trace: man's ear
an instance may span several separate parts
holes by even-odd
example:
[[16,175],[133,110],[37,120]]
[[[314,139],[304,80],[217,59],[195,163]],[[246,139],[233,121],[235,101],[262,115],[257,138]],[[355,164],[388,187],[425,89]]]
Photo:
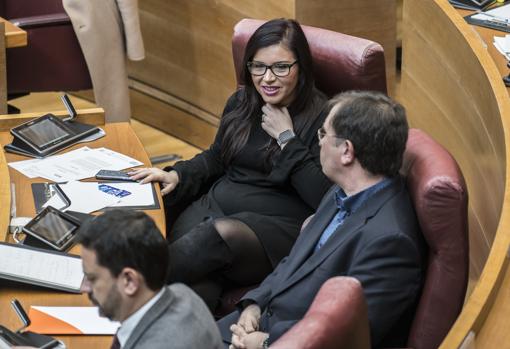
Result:
[[126,267],[121,272],[118,277],[118,284],[123,293],[128,296],[132,296],[136,294],[140,288],[143,281],[141,276],[139,272],[132,268]]
[[341,160],[343,165],[345,166],[349,165],[353,163],[355,159],[355,152],[354,147],[351,141],[349,140],[342,140],[342,141],[338,146],[338,147],[341,152]]

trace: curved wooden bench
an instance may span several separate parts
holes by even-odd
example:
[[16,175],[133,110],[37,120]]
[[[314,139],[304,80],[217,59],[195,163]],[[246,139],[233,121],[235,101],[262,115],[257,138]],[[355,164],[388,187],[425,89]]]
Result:
[[501,347],[507,337],[506,320],[510,304],[510,279],[507,254],[510,241],[510,202],[507,176],[508,172],[510,105],[509,94],[501,78],[507,71],[505,59],[493,48],[492,39],[493,34],[504,35],[504,33],[470,27],[458,12],[445,0],[405,0],[404,5],[403,44],[402,101],[406,107],[412,127],[420,128],[428,133],[449,150],[459,163],[465,177],[470,195],[469,212],[470,240],[470,274],[471,292],[457,321],[442,344],[440,348],[458,348],[469,333],[473,332],[477,349]]

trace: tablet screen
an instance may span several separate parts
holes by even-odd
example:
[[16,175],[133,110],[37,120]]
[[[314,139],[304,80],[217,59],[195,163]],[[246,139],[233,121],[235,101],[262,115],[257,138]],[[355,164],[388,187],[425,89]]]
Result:
[[44,215],[32,225],[30,226],[30,230],[38,235],[44,239],[49,241],[55,245],[60,246],[66,242],[71,237],[73,233],[78,227],[77,225],[63,218],[57,214],[50,211]]
[[33,124],[27,127],[20,129],[19,132],[21,135],[29,140],[39,148],[43,148],[47,145],[63,139],[71,135],[67,131],[57,124],[49,119],[44,119],[39,122]]

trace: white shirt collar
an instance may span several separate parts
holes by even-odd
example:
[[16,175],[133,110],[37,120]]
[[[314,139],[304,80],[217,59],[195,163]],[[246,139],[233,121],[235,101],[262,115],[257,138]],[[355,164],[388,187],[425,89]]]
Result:
[[165,288],[163,287],[160,291],[141,307],[124,321],[122,323],[117,333],[117,337],[119,341],[121,348],[125,345],[131,334],[147,311],[160,299],[163,293]]

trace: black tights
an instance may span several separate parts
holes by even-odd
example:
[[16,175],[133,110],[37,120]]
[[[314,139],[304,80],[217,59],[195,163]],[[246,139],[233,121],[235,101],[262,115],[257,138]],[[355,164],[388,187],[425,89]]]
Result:
[[272,266],[262,246],[255,233],[245,224],[239,220],[228,218],[220,218],[201,223],[183,235],[171,241],[169,247],[170,267],[168,282],[182,282],[191,286],[206,302],[212,311],[216,306],[225,282],[232,283],[242,286],[247,286],[261,282],[272,270]]

